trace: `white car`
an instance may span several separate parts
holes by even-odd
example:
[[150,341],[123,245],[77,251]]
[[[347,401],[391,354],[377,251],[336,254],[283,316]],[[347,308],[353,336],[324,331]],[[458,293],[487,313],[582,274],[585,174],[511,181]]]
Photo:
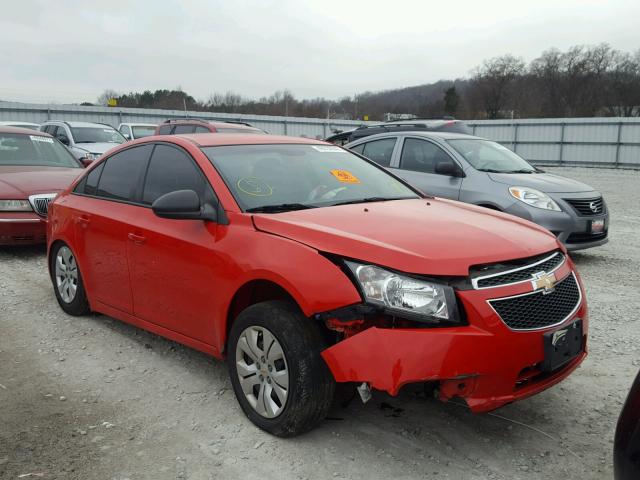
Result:
[[126,142],[126,140],[119,131],[107,124],[73,121],[64,121],[54,120],[45,122],[41,125],[40,130],[50,134],[66,146],[78,160],[84,158],[91,162],[96,159],[108,150],[119,144]]
[[139,123],[121,123],[118,128],[119,132],[128,140],[133,140],[153,135],[155,134],[157,124]]
[[32,130],[36,130],[36,131],[40,129],[40,124],[28,122],[16,121],[0,121],[0,125],[5,126],[24,128],[30,129]]

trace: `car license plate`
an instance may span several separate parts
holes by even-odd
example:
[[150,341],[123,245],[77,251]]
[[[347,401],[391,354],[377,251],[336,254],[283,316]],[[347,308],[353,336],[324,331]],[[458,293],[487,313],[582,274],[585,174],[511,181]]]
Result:
[[597,220],[593,220],[592,219],[590,228],[591,234],[596,234],[603,233],[604,231],[605,223],[604,219],[599,219]]
[[545,333],[543,337],[545,358],[542,365],[542,370],[546,372],[554,371],[570,361],[578,355],[583,350],[583,331],[582,320],[578,320],[569,325],[557,330]]

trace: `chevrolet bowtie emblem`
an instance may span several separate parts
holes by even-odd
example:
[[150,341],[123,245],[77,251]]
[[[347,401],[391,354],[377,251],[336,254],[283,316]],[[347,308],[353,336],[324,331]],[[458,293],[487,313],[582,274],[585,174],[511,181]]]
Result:
[[543,295],[551,292],[554,290],[557,279],[554,273],[539,272],[534,274],[533,275],[532,286],[534,291],[538,290],[543,289]]

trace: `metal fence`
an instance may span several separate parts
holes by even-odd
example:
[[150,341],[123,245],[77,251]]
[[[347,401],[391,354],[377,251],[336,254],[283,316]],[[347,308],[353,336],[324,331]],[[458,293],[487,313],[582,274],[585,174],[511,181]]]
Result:
[[529,119],[472,121],[468,122],[475,135],[491,139],[501,143],[533,163],[544,165],[573,165],[640,169],[640,118],[591,118],[577,119]]
[[159,123],[167,119],[191,117],[201,118],[205,120],[234,121],[247,122],[270,133],[315,138],[325,138],[337,131],[349,130],[371,122],[328,119],[237,114],[151,109],[107,107],[43,104],[31,104],[8,102],[0,102],[0,121],[20,121],[36,123],[42,123],[48,120],[82,121],[104,123],[109,124],[117,128],[119,124],[128,122],[139,123]]
[[[581,119],[528,119],[471,121],[467,122],[476,135],[498,141],[533,163],[545,165],[578,165],[640,169],[640,118],[585,118]],[[116,127],[122,122],[159,123],[170,118],[196,117],[208,120],[228,120],[248,122],[271,133],[314,138],[326,138],[336,131],[344,131],[375,122],[255,115],[130,108],[0,102],[0,121],[8,120],[41,123],[47,120],[81,121],[107,123]]]

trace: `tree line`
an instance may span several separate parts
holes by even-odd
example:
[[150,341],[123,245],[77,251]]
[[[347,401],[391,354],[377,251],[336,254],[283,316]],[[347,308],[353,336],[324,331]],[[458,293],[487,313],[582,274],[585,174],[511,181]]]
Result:
[[468,119],[616,116],[640,116],[640,49],[633,53],[613,49],[607,43],[593,46],[574,46],[563,52],[555,48],[547,50],[528,64],[521,58],[509,54],[485,60],[471,72],[468,78],[445,80],[417,86],[374,92],[367,92],[334,100],[323,98],[297,99],[290,90],[281,90],[268,97],[250,99],[233,92],[215,93],[205,100],[197,100],[180,89],[137,92],[121,94],[111,90],[105,91],[98,100],[98,104],[106,105],[109,98],[115,98],[118,106],[248,114],[327,118],[382,120],[386,113],[411,114],[421,117],[453,116]]

